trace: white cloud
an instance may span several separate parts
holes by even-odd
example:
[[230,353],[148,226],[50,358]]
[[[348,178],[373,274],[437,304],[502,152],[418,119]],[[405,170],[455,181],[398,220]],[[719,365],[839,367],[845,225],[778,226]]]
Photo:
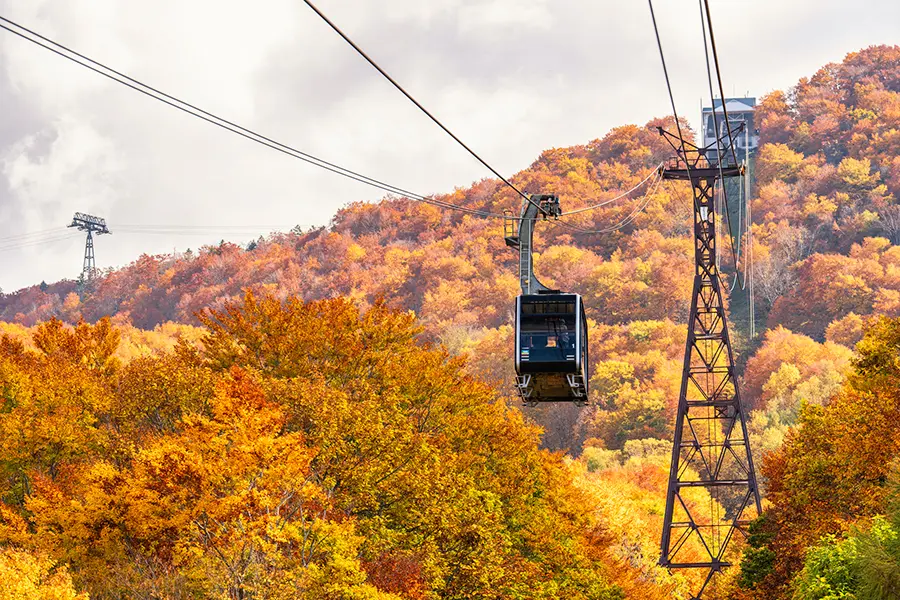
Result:
[[[298,0],[265,0],[256,3],[204,0],[0,0],[0,13],[159,88],[313,154],[421,193],[446,191],[489,175],[486,171],[396,91]],[[74,210],[105,212],[115,235],[115,224],[252,224],[284,226],[323,224],[347,201],[379,199],[380,192],[316,169],[189,117],[0,31],[0,154],[4,161],[0,189],[0,237],[20,232],[23,217],[35,228],[66,225]],[[624,123],[640,123],[670,111],[646,3],[605,0],[344,0],[318,0],[317,5],[453,130],[506,176],[529,165],[544,148],[587,142]],[[786,86],[845,53],[873,43],[897,42],[900,3],[884,0],[857,3],[712,0],[727,92],[759,94]],[[695,119],[706,91],[696,1],[658,0],[655,4],[680,112]],[[82,261],[77,247],[32,248],[6,255],[0,285],[7,290],[38,281],[77,276]],[[98,266],[124,265],[142,252],[155,253],[219,240],[217,235],[191,237],[131,236],[121,233],[98,241]]]
[[[499,28],[505,33],[513,32],[517,35],[524,36],[532,35],[537,31],[551,29],[553,22],[552,12],[548,0],[487,0],[489,1],[474,2],[463,5],[459,10],[458,15],[459,31],[465,34],[473,33],[495,37]],[[541,43],[536,38],[534,43]]]
[[86,123],[69,117],[63,117],[38,134],[29,136],[8,149],[0,160],[3,174],[7,179],[10,192],[21,204],[24,216],[19,225],[26,230],[43,230],[58,226],[77,210],[103,214],[113,207],[121,183],[117,178],[122,169],[113,141],[102,136]]

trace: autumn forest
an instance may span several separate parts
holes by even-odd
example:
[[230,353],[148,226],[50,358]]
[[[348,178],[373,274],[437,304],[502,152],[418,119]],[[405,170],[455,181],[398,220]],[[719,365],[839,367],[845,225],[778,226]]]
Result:
[[[513,393],[512,309],[519,290],[517,255],[503,243],[503,222],[394,197],[345,206],[327,227],[271,233],[242,245],[225,242],[173,255],[145,255],[86,284],[67,280],[0,295],[0,595],[0,599],[109,600],[266,599],[357,600],[476,599],[688,600],[702,574],[664,569],[657,564],[693,277],[691,187],[667,181],[570,221],[586,230],[604,229],[647,204],[626,227],[597,236],[548,222],[535,229],[535,270],[544,282],[583,295],[588,317],[591,369],[589,406],[522,406]],[[874,45],[762,98],[754,111],[761,142],[751,166],[752,235],[744,233],[737,265],[728,251],[720,256],[729,286],[752,246],[754,297],[735,286],[728,300],[743,401],[750,412],[749,433],[763,491],[763,513],[737,543],[737,564],[722,574],[710,599],[733,600],[900,599],[900,124],[900,47]],[[671,117],[640,125],[623,125],[584,145],[548,150],[510,180],[521,189],[558,194],[567,211],[609,199],[641,182],[673,153],[655,127],[674,127]],[[442,201],[492,213],[517,212],[522,199],[494,178],[440,196]],[[748,303],[754,302],[756,336],[751,336]]]

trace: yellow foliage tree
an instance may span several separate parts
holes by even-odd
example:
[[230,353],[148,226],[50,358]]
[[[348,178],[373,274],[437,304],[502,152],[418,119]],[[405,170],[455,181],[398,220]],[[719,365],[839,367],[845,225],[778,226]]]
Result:
[[57,567],[50,559],[38,557],[28,552],[10,548],[0,549],[0,600],[89,600],[88,594],[78,594],[65,567]]

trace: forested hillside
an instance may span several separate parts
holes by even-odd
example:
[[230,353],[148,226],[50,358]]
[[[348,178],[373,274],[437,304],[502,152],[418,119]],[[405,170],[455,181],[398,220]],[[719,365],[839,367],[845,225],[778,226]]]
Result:
[[[30,325],[55,316],[72,323],[82,318],[92,322],[105,315],[116,315],[146,329],[169,320],[196,324],[198,311],[241,297],[244,289],[271,290],[280,297],[298,296],[309,300],[343,295],[369,304],[383,296],[393,305],[414,310],[426,323],[430,334],[442,336],[453,326],[496,326],[506,323],[510,302],[516,293],[515,257],[502,241],[502,220],[480,218],[395,198],[374,204],[354,204],[338,212],[329,227],[274,235],[251,243],[252,251],[227,243],[178,256],[144,256],[123,269],[113,271],[79,297],[74,281],[38,286],[2,297],[1,318]],[[670,154],[670,148],[651,127],[626,126],[585,146],[546,151],[531,167],[513,178],[524,189],[559,193],[567,210],[612,196],[637,183]],[[542,274],[563,284],[588,287],[587,275],[594,266],[609,263],[609,276],[631,284],[635,271],[659,262],[658,252],[688,265],[681,245],[666,240],[686,233],[687,204],[675,202],[664,187],[633,226],[611,235],[586,236],[574,242],[592,261],[579,273],[565,273],[566,264],[583,256],[568,253],[573,243],[569,231],[559,227],[539,229],[539,245],[545,253]],[[650,269],[643,288],[621,289],[597,285],[590,298],[605,323],[669,316],[688,294],[682,290],[686,276],[674,270],[672,282],[660,269]],[[517,212],[521,199],[496,181],[487,180],[438,199],[474,209]],[[634,203],[623,202],[586,215],[599,227],[617,222],[634,209]],[[641,300],[642,308],[626,309],[617,302],[625,293]],[[623,252],[612,262],[609,257],[620,246]]]
[[[591,407],[507,408],[512,366],[511,308],[518,291],[515,254],[503,243],[503,223],[397,198],[347,206],[325,228],[268,235],[244,247],[226,243],[175,256],[145,256],[83,288],[70,281],[29,288],[0,298],[0,319],[7,321],[0,365],[4,432],[36,429],[30,440],[4,434],[2,540],[27,553],[1,559],[65,564],[75,586],[97,598],[116,598],[125,589],[189,590],[218,595],[284,580],[322,598],[536,597],[683,598],[689,585],[655,566],[693,273],[689,187],[668,183],[643,187],[633,195],[567,222],[594,230],[631,222],[605,234],[585,234],[550,221],[537,226],[535,270],[546,284],[584,295],[590,321]],[[756,523],[741,569],[731,569],[731,598],[812,600],[845,590],[859,598],[898,598],[896,476],[891,466],[900,449],[899,334],[900,296],[900,47],[871,47],[763,99],[756,110],[761,139],[751,193],[758,338],[737,330],[744,400],[753,409],[750,430],[766,488],[766,515]],[[595,204],[639,184],[672,153],[655,128],[675,124],[664,119],[641,126],[626,125],[582,146],[549,150],[511,180],[522,190],[560,195],[564,211]],[[439,197],[471,209],[518,212],[520,198],[494,179]],[[254,534],[238,555],[222,556],[243,527]],[[229,499],[222,515],[210,515],[212,497]],[[565,450],[571,459],[537,449],[540,434],[545,448]],[[722,253],[723,270],[733,273],[730,254]],[[886,584],[870,586],[876,571]]]

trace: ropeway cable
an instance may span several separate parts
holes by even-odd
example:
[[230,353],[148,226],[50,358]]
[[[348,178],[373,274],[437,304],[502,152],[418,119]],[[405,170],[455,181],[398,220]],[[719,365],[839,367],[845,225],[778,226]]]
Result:
[[410,94],[366,53],[355,43],[334,23],[309,0],[303,0],[308,6],[363,58],[409,100],[464,149],[497,177],[526,201],[536,207],[542,214],[544,211],[532,199],[513,184],[476,153]]
[[641,181],[630,189],[621,193],[615,197],[587,207],[561,213],[562,216],[577,214],[597,209],[615,202],[626,197],[639,188],[645,183],[652,178],[654,174],[659,175],[659,171],[663,167],[664,163],[660,163],[656,168]]
[[49,237],[10,244],[4,244],[0,245],[0,252],[5,252],[56,243],[61,241],[74,240],[81,237],[77,232],[68,232]]
[[[173,96],[93,59],[0,15],[0,28],[52,52],[96,73],[188,114],[260,144],[334,173],[399,196],[438,207],[482,217],[509,219],[510,215],[469,208],[442,201],[430,196],[424,196],[348,169],[309,154],[270,138]],[[630,194],[633,189],[615,198],[597,205],[563,214],[574,214],[601,207]],[[529,202],[535,203],[488,165],[482,161],[492,172]],[[459,139],[444,128],[455,139]]]
[[596,230],[587,229],[570,224],[564,221],[553,221],[553,223],[566,228],[571,229],[583,234],[599,234],[610,233],[621,229],[628,225],[636,219],[639,214],[645,210],[654,196],[660,184],[663,179],[661,173],[652,185],[652,189],[645,194],[644,201],[619,223],[613,226]]
[[186,113],[253,141],[323,169],[373,187],[417,201],[452,210],[456,210],[479,216],[498,218],[505,218],[502,214],[462,207],[413,192],[381,181],[319,158],[277,141],[177,98],[105,65],[74,50],[0,15],[0,28],[53,52],[58,55],[145,95]]
[[[732,228],[722,164],[722,157],[720,145],[720,133],[718,121],[715,111],[715,100],[709,55],[709,47],[707,43],[707,26],[704,17],[704,0],[699,0],[702,36],[704,46],[705,64],[711,102],[713,108],[712,117],[716,139],[715,147],[719,177],[719,188],[724,206],[723,212],[728,232],[731,253],[735,270],[735,283],[739,283],[742,290],[746,288],[746,279],[741,277],[738,259],[739,255],[735,248],[735,236]],[[735,165],[737,164],[734,152],[734,144],[728,119],[724,96],[720,95],[724,119],[726,121],[729,144]],[[715,63],[721,91],[721,76],[718,71],[718,61],[716,57]],[[709,19],[710,36],[712,40],[712,23]],[[731,290],[735,289],[733,284]]]

